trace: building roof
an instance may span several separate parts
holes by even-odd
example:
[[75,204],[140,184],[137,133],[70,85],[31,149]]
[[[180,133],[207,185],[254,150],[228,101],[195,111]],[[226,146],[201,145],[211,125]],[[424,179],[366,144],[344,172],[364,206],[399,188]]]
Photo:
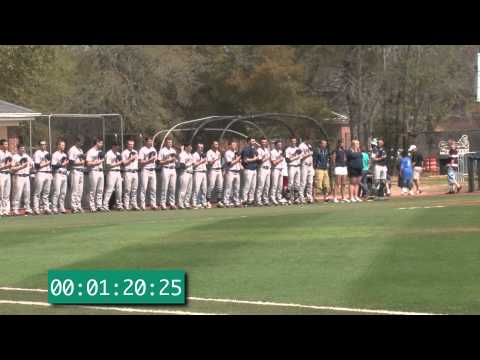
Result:
[[32,110],[15,104],[0,100],[0,122],[4,125],[18,125],[18,121],[28,121],[35,120],[35,117],[40,116],[42,113],[37,113]]

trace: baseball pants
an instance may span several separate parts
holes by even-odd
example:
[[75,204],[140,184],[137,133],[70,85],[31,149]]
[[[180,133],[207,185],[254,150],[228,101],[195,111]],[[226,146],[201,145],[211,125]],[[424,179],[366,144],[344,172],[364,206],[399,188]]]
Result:
[[82,204],[81,204],[83,192],[84,182],[84,174],[83,170],[78,170],[72,169],[71,176],[71,206],[72,210],[79,210],[82,208]]
[[306,194],[307,199],[309,199],[309,200],[313,199],[313,186],[314,170],[313,166],[309,165],[311,166],[301,166],[300,192],[300,199],[303,200]]
[[14,212],[18,211],[20,207],[20,202],[23,201],[25,210],[27,211],[31,211],[30,204],[30,176],[17,176],[13,175],[13,195],[12,208]]
[[240,172],[232,171],[227,171],[225,175],[225,179],[224,202],[225,205],[231,205],[232,203],[236,205],[240,205],[240,197],[239,199],[240,191],[240,183],[241,179]]
[[206,203],[207,181],[207,177],[205,172],[194,172],[193,177],[193,184],[192,205],[196,206],[198,202],[202,205],[205,205]]
[[256,203],[259,204],[263,203],[268,205],[269,199],[270,181],[271,173],[270,169],[261,168],[257,170]]
[[140,174],[140,194],[139,192],[140,200],[140,208],[145,209],[146,203],[146,199],[147,191],[149,194],[149,205],[152,207],[156,207],[156,194],[157,188],[156,190],[157,179],[155,169],[150,170],[146,169],[143,169]]
[[53,184],[52,205],[52,209],[55,213],[59,210],[64,213],[65,209],[65,199],[67,191],[67,174],[56,173],[53,177]]
[[109,171],[106,176],[106,188],[103,203],[103,209],[109,209],[109,203],[113,192],[115,192],[115,200],[116,208],[119,209],[123,208],[122,203],[122,184],[123,180],[120,171]]
[[223,196],[222,192],[223,192],[224,181],[222,171],[220,170],[210,170],[208,173],[208,180],[207,197],[207,201],[211,201],[212,199],[212,195],[214,188],[215,190],[216,198],[217,202],[222,200]]
[[0,215],[6,214],[5,215],[10,213],[10,202],[11,180],[11,176],[10,174],[0,173]]
[[137,209],[138,209],[137,199],[138,179],[138,172],[125,172],[124,177],[124,191],[123,198],[124,208],[129,211],[131,207]]
[[104,173],[101,171],[90,171],[88,178],[89,180],[89,206],[92,211],[102,208],[103,204],[104,177]]
[[193,173],[184,171],[178,175],[179,180],[178,203],[179,208],[190,207],[191,205],[192,195],[192,191]]
[[253,203],[254,202],[254,198],[256,186],[257,175],[257,171],[253,170],[245,169],[243,173],[244,179],[243,187],[242,192],[242,201],[245,202]]
[[39,212],[39,206],[41,199],[41,204],[42,210],[49,210],[50,205],[49,202],[49,198],[52,181],[53,179],[52,174],[48,173],[37,172],[34,183],[33,210]]
[[161,184],[161,193],[160,202],[161,206],[166,206],[167,201],[170,206],[175,205],[176,183],[176,169],[162,168],[162,173],[161,177],[162,181]]
[[299,191],[300,187],[301,175],[300,167],[298,166],[289,166],[288,171],[288,187],[290,198],[291,198],[296,195],[294,194]]
[[282,169],[272,169],[271,174],[271,181],[270,196],[270,200],[273,202],[279,201],[282,199],[283,181]]

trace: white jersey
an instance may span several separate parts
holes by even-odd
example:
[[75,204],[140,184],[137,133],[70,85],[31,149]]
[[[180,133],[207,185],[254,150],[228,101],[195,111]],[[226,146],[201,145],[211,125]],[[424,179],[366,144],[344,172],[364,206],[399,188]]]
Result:
[[[99,160],[99,153],[103,150],[99,150],[94,146],[87,152],[86,156],[86,160],[89,161],[95,161]],[[96,170],[101,170],[102,168],[102,163],[98,164],[100,165],[93,166],[89,166],[89,169]]]
[[[235,160],[236,156],[235,157],[235,152],[229,149],[225,152],[224,157],[225,163],[227,164]],[[241,164],[242,163],[238,162],[237,163],[231,166],[229,166],[227,165],[227,169],[230,170],[240,171],[242,168]]]
[[[276,160],[283,159],[283,154],[282,150],[273,149],[270,154],[271,156],[271,160],[278,161]],[[283,169],[284,165],[284,161],[285,160],[281,161],[276,165],[273,165],[274,170],[275,169],[279,169],[279,170]]]
[[[134,156],[138,154],[136,150],[132,149],[134,150],[125,149],[122,153],[122,160],[125,161],[129,160],[132,156]],[[138,160],[134,160],[136,161],[133,161],[127,165],[125,165],[122,167],[126,170],[138,170]]]
[[[139,154],[139,159],[144,161],[153,158],[157,159],[157,151],[153,146],[149,148],[145,146],[140,149]],[[155,162],[151,162],[143,166],[143,168],[148,169],[155,169]]]
[[122,155],[118,152],[114,152],[113,150],[109,150],[106,154],[105,157],[105,161],[108,170],[120,170],[120,165],[110,166],[114,163],[117,163],[118,161],[118,156],[122,157],[120,156]]
[[298,149],[302,150],[303,155],[311,154],[311,155],[305,158],[302,162],[302,164],[309,166],[313,164],[313,153],[311,145],[308,144],[304,142],[303,142],[299,145]]
[[214,161],[211,166],[212,169],[221,169],[221,154],[219,150],[215,151],[212,149],[211,149],[206,152],[207,161]]
[[[48,151],[37,150],[34,154],[33,159],[34,163],[36,164],[40,164],[41,162],[46,160],[45,157],[48,153]],[[51,164],[48,165],[43,167],[39,169],[38,170],[38,171],[43,172],[50,172],[51,170]]]
[[[194,166],[194,171],[206,171],[206,162],[205,162],[195,167]],[[201,160],[201,156],[198,152],[194,152],[194,154],[192,155],[194,163],[198,162]],[[204,154],[203,154],[204,156],[206,155]]]
[[[290,159],[296,156],[298,156],[297,151],[300,148],[296,147],[290,146],[286,149],[285,154],[286,159]],[[288,165],[293,166],[291,165],[296,166],[300,165],[300,159],[299,159],[288,162]]]
[[[12,158],[13,161],[13,159],[12,154],[8,151],[6,151],[0,150],[0,166],[5,166],[6,164],[5,158],[6,159],[8,157]],[[4,171],[8,171],[6,168],[5,170],[1,170]]]
[[63,167],[63,163],[68,157],[66,153],[64,152],[57,151],[53,153],[52,157],[52,161],[51,163],[54,168],[57,164],[59,166],[57,169],[58,172],[63,173],[63,172],[66,173],[66,167]]
[[271,167],[271,160],[270,162],[271,157],[271,153],[269,148],[263,148],[261,147],[257,149],[259,159],[263,160],[260,166]]
[[[172,146],[170,149],[166,147],[163,147],[160,151],[158,155],[158,159],[162,161],[164,161],[172,158],[172,154],[176,156],[177,153],[176,151]],[[175,168],[175,162],[172,162],[162,165],[162,167],[167,168]]]
[[16,154],[13,156],[13,163],[15,167],[22,165],[22,159],[26,159],[27,163],[29,164],[27,167],[14,172],[14,174],[29,174],[30,170],[33,165],[33,161],[28,154],[25,153],[24,155]]
[[186,166],[185,171],[192,172],[193,170],[193,155],[184,150],[180,152],[178,162],[185,165]]
[[[79,156],[83,154],[83,150],[74,146],[73,146],[69,149],[68,154],[68,159],[71,161],[77,161],[79,160]],[[85,167],[82,165],[73,165],[73,168],[78,169],[82,169]]]

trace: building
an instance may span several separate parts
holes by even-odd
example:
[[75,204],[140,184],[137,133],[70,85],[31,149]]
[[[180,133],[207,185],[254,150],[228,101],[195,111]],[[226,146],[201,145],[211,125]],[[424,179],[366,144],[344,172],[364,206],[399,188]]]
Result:
[[[20,139],[20,126],[22,122],[28,122],[30,126],[35,117],[42,115],[30,109],[4,101],[0,100],[0,139],[7,139],[9,144],[9,151],[14,152]],[[27,138],[22,140],[27,142]]]

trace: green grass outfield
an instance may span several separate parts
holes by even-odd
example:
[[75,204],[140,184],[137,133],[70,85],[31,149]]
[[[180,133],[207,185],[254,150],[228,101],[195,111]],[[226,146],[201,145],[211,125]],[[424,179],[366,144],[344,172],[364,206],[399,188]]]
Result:
[[[0,290],[0,314],[143,314],[168,312],[242,314],[362,314],[357,309],[453,314],[480,314],[480,194],[415,198],[399,198],[386,201],[355,204],[323,204],[284,207],[155,212],[142,212],[6,218],[0,219],[0,287],[47,289],[47,270],[52,268],[81,269],[150,268],[183,269],[188,273],[189,297],[272,302],[268,305],[192,300],[185,306],[129,306],[127,310],[70,306],[42,306],[47,300],[47,294],[42,292]],[[307,308],[276,305],[278,303],[292,303],[312,306]],[[129,312],[129,309],[141,310],[146,312]]]

